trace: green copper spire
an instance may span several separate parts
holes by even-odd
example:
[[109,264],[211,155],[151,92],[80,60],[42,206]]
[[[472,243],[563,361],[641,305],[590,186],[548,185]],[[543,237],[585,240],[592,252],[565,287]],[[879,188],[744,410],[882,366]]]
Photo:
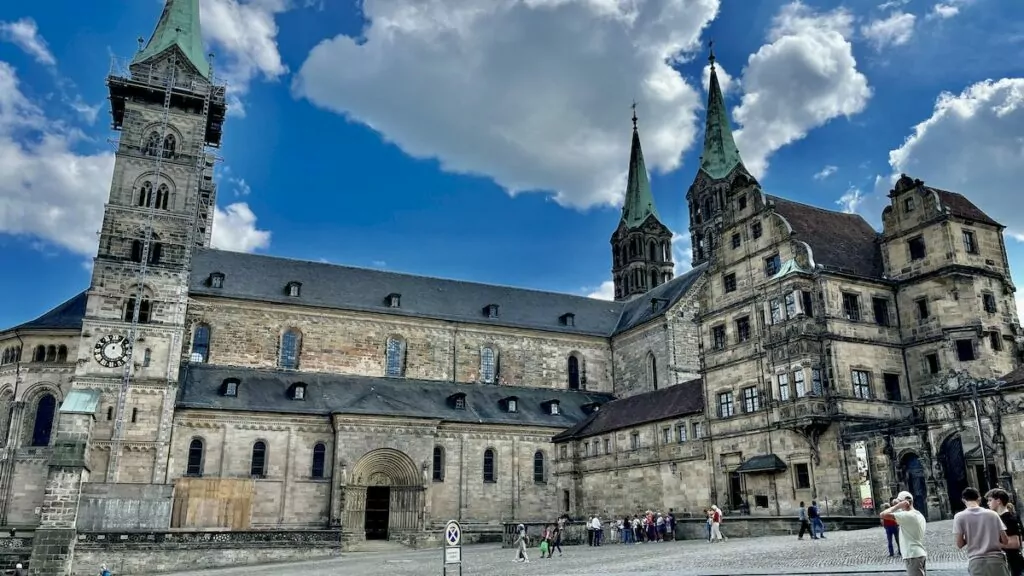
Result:
[[199,72],[203,77],[208,79],[210,74],[210,66],[205,57],[201,36],[199,0],[166,0],[164,8],[153,34],[143,50],[137,53],[132,62],[134,64],[149,60],[163,53],[173,46],[177,46],[188,60]]
[[731,131],[730,122],[715,67],[715,58],[712,44],[709,58],[710,66],[710,77],[706,118],[705,138],[700,168],[714,179],[720,179],[726,177],[737,165],[741,165],[742,161]]
[[634,102],[633,107],[633,131],[626,194],[622,212],[622,221],[630,228],[638,227],[651,215],[658,218],[644,160],[637,128],[636,105]]

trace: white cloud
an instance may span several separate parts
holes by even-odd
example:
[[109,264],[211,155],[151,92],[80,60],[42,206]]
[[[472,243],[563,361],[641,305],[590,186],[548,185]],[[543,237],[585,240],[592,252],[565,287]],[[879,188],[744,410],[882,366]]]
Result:
[[861,27],[861,33],[868,42],[878,51],[890,46],[899,46],[908,43],[913,36],[916,17],[913,13],[895,12],[885,19],[875,19]]
[[57,62],[46,42],[39,33],[37,23],[32,18],[23,18],[13,22],[0,22],[0,39],[15,44],[39,63],[48,66],[54,66]]
[[826,179],[838,171],[838,167],[833,165],[826,165],[818,172],[813,175],[814,180],[822,180]]
[[1018,317],[1018,322],[1024,322],[1024,293],[1018,292],[1015,297],[1016,304]]
[[414,158],[437,158],[446,171],[489,176],[512,193],[541,190],[552,191],[560,204],[582,207],[621,201],[629,150],[629,103],[637,98],[646,163],[652,170],[672,170],[680,165],[682,152],[693,143],[702,97],[670,64],[701,50],[700,33],[718,12],[719,0],[647,0],[642,2],[611,0],[446,0],[366,0],[360,4],[367,23],[358,38],[340,35],[314,47],[295,78],[294,92],[316,104],[369,126]]
[[78,113],[87,124],[94,124],[100,112],[104,106],[103,102],[91,106],[85,103],[79,95],[73,100],[68,103],[68,104],[74,111]]
[[587,297],[602,300],[607,300],[609,301],[614,300],[614,282],[610,280],[603,282],[597,289],[589,293]]
[[234,186],[234,195],[237,197],[243,197],[251,195],[251,187],[244,178],[229,177],[228,182]]
[[901,7],[909,3],[910,0],[889,0],[877,6],[881,10],[885,10],[897,8]]
[[859,188],[853,187],[851,186],[835,203],[841,207],[842,212],[850,214],[857,213],[859,209],[865,200],[865,196]]
[[379,268],[383,268],[387,267],[387,262],[382,260],[376,260],[372,262],[372,266]]
[[46,117],[40,108],[22,94],[15,69],[5,62],[0,62],[0,233],[31,237],[60,246],[80,255],[94,255],[97,247],[96,233],[101,225],[103,206],[109,192],[113,163],[113,153],[77,154],[72,148],[83,138],[80,133]]
[[[929,184],[965,194],[985,212],[1008,227],[1010,234],[1024,235],[1024,211],[1020,210],[1020,184],[1024,179],[1024,78],[1005,78],[997,81],[988,80],[969,86],[958,95],[945,92],[938,97],[931,117],[916,125],[902,146],[890,152],[889,161],[895,174],[904,173],[924,180]],[[880,178],[876,191],[882,197],[891,186],[892,177]]]
[[945,0],[945,1],[934,4],[931,11],[927,14],[926,19],[932,20],[937,19],[947,19],[952,18],[960,14],[962,8],[969,4],[973,0]]
[[[729,75],[720,63],[715,63],[716,72],[723,94],[728,94],[731,89],[735,88],[736,79]],[[704,66],[702,73],[702,87],[705,93],[708,92],[710,84],[710,64]]]
[[761,177],[767,169],[769,156],[778,149],[805,136],[811,130],[841,116],[849,117],[862,111],[873,94],[866,77],[858,71],[849,38],[852,34],[853,16],[843,8],[827,12],[815,12],[797,1],[784,7],[774,21],[768,43],[750,57],[742,79],[744,94],[740,105],[734,111],[734,117],[743,128],[734,134],[746,165],[755,176]]
[[215,210],[211,243],[212,247],[224,250],[238,252],[252,252],[259,249],[265,249],[269,247],[271,238],[271,232],[258,229],[255,215],[246,203],[233,203],[222,209],[218,207]]

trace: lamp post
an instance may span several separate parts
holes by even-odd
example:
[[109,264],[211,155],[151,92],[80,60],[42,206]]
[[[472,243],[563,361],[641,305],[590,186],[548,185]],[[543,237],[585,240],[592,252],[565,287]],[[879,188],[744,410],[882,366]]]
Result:
[[990,472],[981,419],[980,417],[978,384],[976,380],[971,377],[970,384],[972,395],[972,404],[974,409],[976,426],[978,435],[980,452],[982,459],[984,475],[987,484],[990,489],[994,486],[995,480]]

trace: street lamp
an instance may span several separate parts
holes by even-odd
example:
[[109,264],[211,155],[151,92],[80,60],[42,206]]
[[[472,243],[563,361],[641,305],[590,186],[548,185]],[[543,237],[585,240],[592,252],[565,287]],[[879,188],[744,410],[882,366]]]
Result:
[[981,454],[985,480],[989,488],[995,487],[995,480],[990,472],[981,419],[980,416],[978,383],[974,378],[970,378],[969,383],[972,394],[971,398],[975,416],[975,420],[979,441],[980,454]]

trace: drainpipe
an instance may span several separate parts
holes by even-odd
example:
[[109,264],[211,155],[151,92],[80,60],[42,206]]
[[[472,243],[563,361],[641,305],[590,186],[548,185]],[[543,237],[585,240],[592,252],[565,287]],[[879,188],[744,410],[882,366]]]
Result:
[[457,345],[458,325],[453,323],[452,355],[452,364],[451,383],[457,383]]
[[903,345],[902,338],[902,331],[899,298],[900,287],[897,285],[895,293],[894,303],[895,307],[897,326],[900,326],[900,343],[902,359],[904,370],[904,374],[906,374],[906,380],[908,395],[908,401],[912,403],[913,401],[913,389],[910,383],[910,377],[909,364],[906,347]]

